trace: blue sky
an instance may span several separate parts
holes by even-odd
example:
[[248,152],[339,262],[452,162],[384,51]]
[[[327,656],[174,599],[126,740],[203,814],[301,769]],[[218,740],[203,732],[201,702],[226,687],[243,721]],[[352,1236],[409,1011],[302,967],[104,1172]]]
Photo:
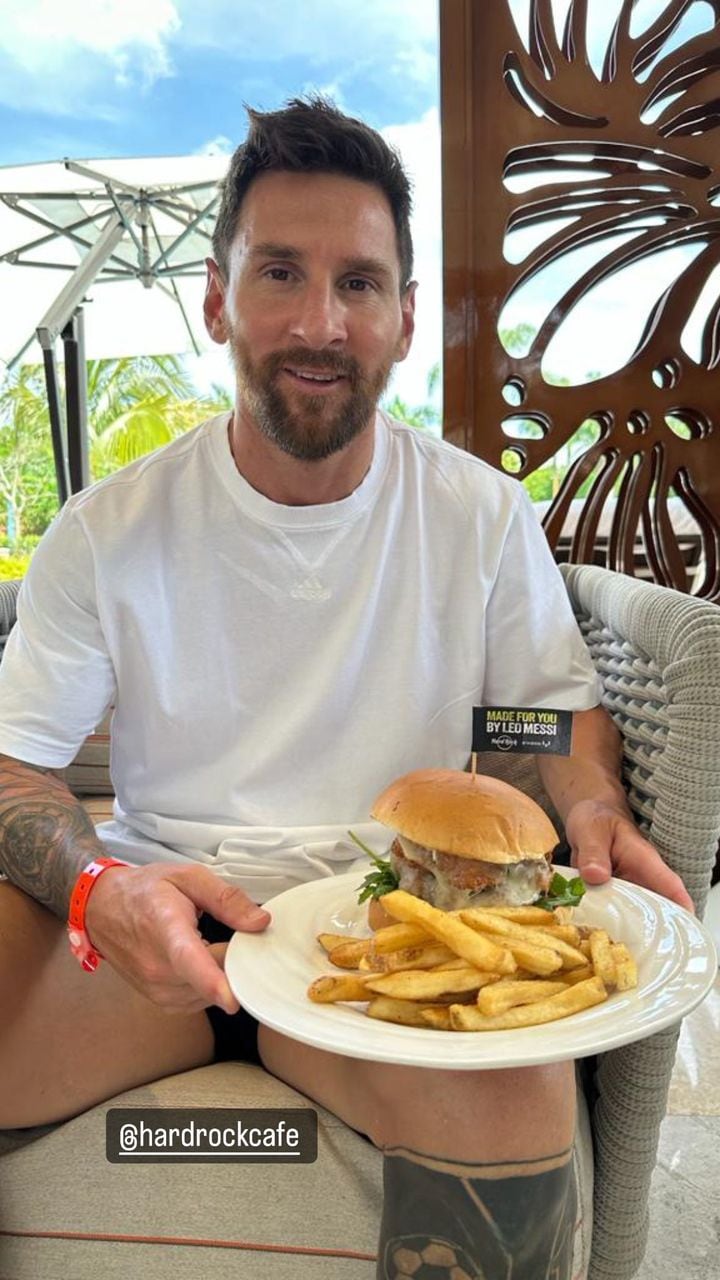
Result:
[[195,153],[220,138],[223,150],[239,141],[245,130],[243,101],[268,109],[311,87],[328,89],[348,111],[360,114],[377,128],[418,120],[438,102],[436,0],[329,0],[303,0],[303,4],[264,0],[65,0],[61,5],[44,0],[0,0],[0,164],[25,163],[75,154],[87,157]]

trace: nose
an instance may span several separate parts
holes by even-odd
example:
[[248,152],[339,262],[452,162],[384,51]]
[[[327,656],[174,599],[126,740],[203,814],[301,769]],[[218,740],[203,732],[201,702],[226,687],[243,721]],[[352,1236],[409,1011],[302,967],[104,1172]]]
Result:
[[331,282],[321,282],[307,282],[297,300],[297,307],[291,321],[291,333],[294,339],[307,346],[317,349],[344,342],[347,338],[346,310],[344,302]]

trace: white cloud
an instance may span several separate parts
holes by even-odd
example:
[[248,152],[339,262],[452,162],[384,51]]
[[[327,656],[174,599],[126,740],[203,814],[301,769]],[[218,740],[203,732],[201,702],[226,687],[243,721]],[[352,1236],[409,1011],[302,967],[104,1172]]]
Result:
[[230,155],[234,149],[235,144],[225,135],[219,134],[203,143],[196,151],[195,154],[202,155]]
[[[202,7],[193,0],[175,0],[182,19],[181,40],[195,47],[208,46],[223,48],[247,60],[276,63],[288,58],[301,59],[318,66],[328,61],[337,62],[339,52],[353,67],[369,57],[381,56],[386,66],[390,54],[397,50],[412,50],[418,65],[427,73],[428,65],[422,58],[422,49],[437,46],[437,0],[364,0],[360,6],[353,0],[305,0],[300,4],[286,0],[244,0],[241,7],[236,0],[209,0]],[[432,75],[437,74],[433,58]]]
[[[382,78],[416,88],[434,86],[437,78],[437,0],[364,0],[360,9],[354,0],[272,0],[175,0],[0,0],[0,103],[67,117],[81,113],[100,119],[119,118],[118,95],[146,91],[158,80],[173,74],[174,58],[216,50],[254,64],[263,79],[285,60],[304,65],[307,81],[333,81],[326,87],[340,103],[347,80],[375,85]],[[246,77],[248,99],[252,77]]]
[[91,10],[86,0],[65,0],[61,5],[52,0],[27,0],[21,5],[15,0],[0,0],[0,46],[20,64],[34,70],[47,63],[54,63],[63,56],[63,46],[73,46],[114,57],[130,46],[145,48],[160,66],[167,65],[163,41],[178,30],[181,23],[173,0],[94,0]]
[[25,109],[51,110],[63,115],[76,112],[84,95],[113,84],[123,89],[134,88],[145,90],[159,79],[173,73],[167,44],[180,28],[178,11],[172,0],[94,0],[91,10],[85,0],[65,0],[61,5],[52,0],[0,0],[0,54],[4,70],[0,80],[0,99],[15,107],[21,101]]

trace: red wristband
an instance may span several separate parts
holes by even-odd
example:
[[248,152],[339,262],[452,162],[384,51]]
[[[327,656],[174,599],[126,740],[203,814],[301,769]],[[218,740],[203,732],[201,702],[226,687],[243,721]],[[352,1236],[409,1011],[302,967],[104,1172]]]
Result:
[[107,869],[114,866],[127,866],[132,864],[110,857],[100,856],[89,863],[80,874],[73,888],[70,900],[67,926],[70,948],[85,971],[93,972],[97,969],[102,957],[93,945],[86,930],[85,916],[88,897],[99,876]]

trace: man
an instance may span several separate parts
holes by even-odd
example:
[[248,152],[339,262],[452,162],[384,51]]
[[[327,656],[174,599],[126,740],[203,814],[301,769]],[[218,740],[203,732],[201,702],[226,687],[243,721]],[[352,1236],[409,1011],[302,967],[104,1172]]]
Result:
[[[466,765],[473,702],[560,706],[576,711],[572,757],[541,760],[542,773],[586,881],[602,882],[612,871],[688,904],[682,886],[632,824],[619,780],[617,734],[598,704],[596,682],[551,556],[521,486],[460,452],[387,420],[376,407],[393,365],[408,353],[414,321],[409,185],[397,158],[374,132],[318,99],[252,118],[250,135],[232,160],[209,262],[205,317],[212,339],[229,344],[237,377],[236,408],[71,500],[35,554],[0,676],[0,827],[2,996],[14,1032],[0,1047],[0,1126],[28,1126],[63,1119],[129,1087],[223,1057],[250,1057],[372,1139],[385,1154],[385,1196],[377,1276],[395,1237],[448,1240],[480,1274],[492,1274],[498,1246],[513,1255],[517,1277],[569,1276],[576,1211],[572,1158],[576,1119],[573,1063],[483,1073],[422,1070],[351,1060],[291,1041],[243,1016],[223,974],[222,957],[232,930],[262,931],[271,917],[259,904],[290,884],[335,872],[356,855],[344,833],[365,819],[375,793],[410,767]],[[56,774],[111,704],[116,812],[101,839]],[[70,954],[64,927],[70,899],[85,896],[85,916],[74,949],[103,962],[91,978]],[[110,852],[134,865],[111,865],[89,885],[80,873],[96,856]]]

